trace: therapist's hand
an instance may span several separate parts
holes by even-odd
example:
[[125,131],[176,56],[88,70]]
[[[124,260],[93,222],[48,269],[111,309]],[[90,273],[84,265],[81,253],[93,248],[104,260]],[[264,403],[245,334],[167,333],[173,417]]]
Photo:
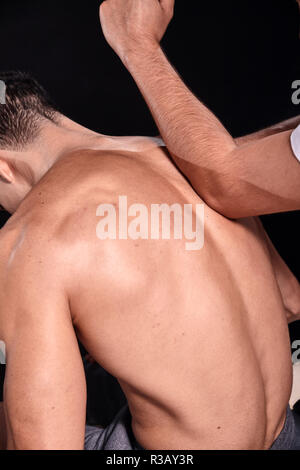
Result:
[[173,16],[174,6],[175,0],[105,0],[100,7],[100,19],[104,35],[109,44],[123,61],[128,53],[142,53],[149,48],[158,46]]

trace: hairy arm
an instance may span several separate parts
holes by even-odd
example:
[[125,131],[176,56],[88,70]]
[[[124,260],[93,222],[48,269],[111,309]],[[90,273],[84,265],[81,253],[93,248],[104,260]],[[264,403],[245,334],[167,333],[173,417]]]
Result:
[[132,54],[126,63],[144,96],[160,130],[162,136],[176,163],[189,180],[200,196],[213,208],[227,217],[236,218],[300,209],[300,166],[293,154],[290,144],[290,130],[237,144],[213,114],[191,93],[171,66],[160,49],[155,48],[141,58]]
[[5,339],[7,354],[7,364],[4,393],[8,436],[8,449],[35,450],[63,450],[84,449],[84,439],[86,401],[85,378],[81,358],[72,322],[67,299],[61,287],[62,282],[57,273],[57,260],[55,256],[49,261],[41,250],[26,247],[16,254],[9,268],[6,282],[4,303],[1,307],[5,321]]
[[237,145],[214,115],[189,91],[169,64],[161,50],[155,49],[148,57],[146,53],[140,61],[136,56],[128,61],[128,68],[135,78],[156,120],[162,136],[176,163],[189,180],[200,196],[213,208],[227,217],[236,218],[300,209],[300,166],[293,154],[290,144],[290,131],[281,132]]
[[187,87],[167,59],[159,45],[160,40],[172,15],[174,0],[108,0],[101,5],[101,22],[106,39],[117,53],[135,80],[149,107],[164,140],[176,163],[189,180],[200,196],[213,208],[227,217],[237,218],[283,211],[300,210],[300,166],[292,152],[290,144],[290,130],[254,140],[237,143],[208,108],[201,103]]

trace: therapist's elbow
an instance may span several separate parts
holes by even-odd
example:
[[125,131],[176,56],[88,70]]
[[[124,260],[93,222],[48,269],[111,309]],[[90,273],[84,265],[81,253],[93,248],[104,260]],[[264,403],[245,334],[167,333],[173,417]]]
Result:
[[242,202],[237,193],[230,192],[223,190],[218,189],[210,191],[206,194],[204,199],[206,204],[212,209],[216,212],[225,217],[229,219],[239,219],[245,217],[247,217],[247,213]]

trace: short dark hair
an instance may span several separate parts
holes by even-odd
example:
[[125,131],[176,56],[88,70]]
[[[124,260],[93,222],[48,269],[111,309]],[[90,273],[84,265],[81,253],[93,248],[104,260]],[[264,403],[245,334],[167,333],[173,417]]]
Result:
[[5,104],[0,104],[0,149],[18,149],[23,148],[34,140],[39,132],[42,119],[46,119],[51,121],[57,123],[58,112],[57,108],[52,102],[48,94],[44,89],[30,74],[17,71],[10,71],[8,72],[0,72],[0,79],[6,84],[6,97]]

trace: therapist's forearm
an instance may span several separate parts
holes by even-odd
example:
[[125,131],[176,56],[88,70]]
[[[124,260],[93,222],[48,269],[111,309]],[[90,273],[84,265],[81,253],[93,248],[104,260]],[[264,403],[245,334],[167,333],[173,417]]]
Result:
[[[171,153],[189,178],[193,179],[193,175],[189,168],[190,164],[200,166],[204,177],[207,177],[206,183],[209,187],[213,183],[210,172],[217,166],[221,167],[225,164],[223,156],[235,150],[236,145],[234,140],[218,120],[193,94],[185,85],[168,61],[161,49],[155,45],[139,52],[129,53],[124,61],[125,65],[134,78],[148,105],[157,124],[162,137]],[[207,188],[202,187],[202,197]],[[197,185],[197,181],[191,182]]]
[[248,137],[247,141],[239,143],[234,140],[218,120],[193,94],[185,85],[171,65],[158,45],[153,44],[138,50],[134,49],[123,57],[123,62],[135,80],[145,99],[159,128],[161,134],[176,163],[203,200],[214,209],[229,218],[238,218],[300,209],[300,187],[299,183],[300,167],[292,152],[290,144],[290,130],[283,130],[280,126],[266,132],[258,138]]

